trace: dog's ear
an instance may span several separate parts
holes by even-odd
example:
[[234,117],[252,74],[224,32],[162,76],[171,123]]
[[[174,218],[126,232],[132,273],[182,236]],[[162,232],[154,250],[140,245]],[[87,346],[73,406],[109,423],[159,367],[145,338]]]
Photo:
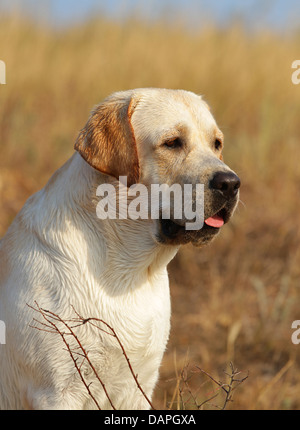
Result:
[[121,176],[127,176],[127,187],[138,182],[140,177],[140,169],[138,156],[134,133],[131,123],[131,117],[137,102],[132,96],[125,96],[120,93],[108,98],[93,110],[89,119],[84,128],[80,131],[74,147],[89,164],[100,172],[110,175],[118,179]]

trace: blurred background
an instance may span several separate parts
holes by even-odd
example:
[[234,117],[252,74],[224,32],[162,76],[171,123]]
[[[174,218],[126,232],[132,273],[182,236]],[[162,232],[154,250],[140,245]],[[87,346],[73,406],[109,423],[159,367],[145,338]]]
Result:
[[292,321],[300,319],[300,257],[299,253],[300,173],[300,86],[292,83],[292,62],[300,58],[300,5],[298,1],[273,0],[219,1],[166,0],[130,1],[56,0],[24,1],[0,0],[0,59],[6,63],[6,85],[0,85],[0,238],[31,194],[43,187],[53,172],[71,156],[78,131],[85,123],[92,107],[112,92],[137,87],[183,88],[203,95],[225,135],[224,161],[239,174],[242,181],[241,201],[233,219],[210,246],[201,249],[185,246],[169,266],[172,302],[172,329],[153,403],[158,408],[190,409],[197,408],[212,409],[224,407],[224,390],[198,368],[203,369],[217,381],[227,383],[230,362],[241,372],[235,379],[247,378],[241,385],[236,381],[232,401],[225,404],[228,409],[300,409],[300,346],[291,342]]

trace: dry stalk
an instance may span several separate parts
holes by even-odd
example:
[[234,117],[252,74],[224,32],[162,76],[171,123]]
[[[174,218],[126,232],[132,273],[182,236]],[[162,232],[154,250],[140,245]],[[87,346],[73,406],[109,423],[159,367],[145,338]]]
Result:
[[[233,401],[232,398],[233,391],[243,382],[248,378],[248,373],[245,377],[237,378],[242,373],[236,370],[231,362],[229,363],[230,373],[223,371],[229,380],[226,382],[222,382],[215,379],[214,377],[204,370],[196,366],[190,370],[188,362],[184,365],[180,373],[176,377],[176,393],[174,393],[168,409],[172,409],[176,395],[180,402],[177,401],[177,409],[192,409],[201,410],[205,404],[210,404],[219,409],[224,410],[228,404],[228,403]],[[201,373],[207,376],[218,389],[214,389],[212,395],[209,395],[205,400],[200,402],[198,396],[199,392],[202,388],[203,382],[196,390],[190,386],[195,384],[194,378],[196,373]],[[210,402],[219,396],[220,392],[223,392],[225,396],[220,406]]]
[[[87,391],[99,410],[102,409],[90,389],[90,385],[85,380],[81,371],[81,367],[84,361],[87,361],[95,376],[101,385],[110,404],[115,411],[116,409],[103,382],[97,372],[93,364],[89,358],[88,353],[83,346],[80,340],[77,336],[74,330],[77,327],[88,323],[105,333],[115,338],[126,360],[128,367],[135,382],[138,388],[152,409],[154,408],[151,402],[143,390],[138,380],[137,376],[134,372],[131,364],[123,345],[115,331],[111,326],[104,321],[98,318],[85,318],[78,314],[72,305],[73,310],[77,317],[67,320],[62,319],[60,316],[48,310],[42,308],[35,302],[35,306],[27,305],[32,309],[40,314],[47,323],[38,320],[34,318],[33,321],[38,324],[30,327],[46,332],[53,333],[60,335],[70,355],[76,369]],[[76,342],[80,352],[73,351],[66,339],[67,336],[71,336]],[[75,354],[84,357],[80,365],[78,365],[78,358],[75,358]],[[102,323],[108,330],[103,329],[95,323]],[[62,324],[65,330],[64,332],[58,327],[57,323]]]
[[[205,371],[197,366],[196,367],[199,371],[207,376],[218,386],[218,390],[223,390],[225,394],[225,398],[222,407],[215,405],[218,409],[224,410],[229,402],[232,402],[232,394],[235,389],[243,382],[248,378],[248,374],[241,378],[237,378],[237,376],[243,373],[234,368],[232,361],[229,364],[230,369],[230,373],[224,371],[225,375],[229,378],[229,382],[225,382],[218,381]],[[208,402],[211,399],[207,399],[204,403]]]
[[[46,332],[58,334],[61,338],[74,364],[76,370],[89,395],[98,409],[101,409],[100,405],[90,389],[90,385],[86,381],[81,370],[83,363],[87,362],[103,389],[112,409],[116,409],[105,386],[88,355],[88,351],[84,347],[76,334],[74,329],[85,324],[89,324],[108,335],[115,338],[124,356],[131,374],[138,388],[152,409],[154,408],[150,400],[143,390],[133,369],[127,354],[121,341],[113,328],[107,323],[101,319],[92,317],[84,318],[72,307],[76,317],[68,320],[62,319],[58,314],[42,308],[35,302],[36,307],[27,305],[32,309],[40,314],[44,321],[40,321],[34,318],[33,321],[37,324],[30,327]],[[192,390],[190,383],[192,376],[189,372],[189,364],[185,364],[181,371],[177,376],[176,381],[176,387],[169,409],[171,409],[176,395],[177,395],[177,408],[187,409],[187,407],[199,410],[206,404],[210,402],[219,395],[220,390],[225,393],[225,397],[221,406],[213,405],[220,409],[224,410],[232,398],[233,391],[243,382],[248,378],[248,375],[239,379],[238,377],[241,373],[234,368],[232,362],[229,363],[230,373],[223,371],[229,379],[228,382],[217,381],[214,377],[196,365],[195,369],[192,373],[201,373],[207,376],[217,387],[217,391],[213,395],[201,402],[198,401],[197,396],[199,389],[196,392]],[[71,348],[70,344],[67,340],[68,335],[76,341],[78,352]],[[81,363],[79,363],[78,357],[82,357]],[[105,329],[99,325],[104,325]]]

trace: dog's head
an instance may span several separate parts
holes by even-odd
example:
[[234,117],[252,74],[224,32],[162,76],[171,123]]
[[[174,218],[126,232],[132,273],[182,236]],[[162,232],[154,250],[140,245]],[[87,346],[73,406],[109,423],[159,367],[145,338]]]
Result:
[[[219,231],[223,224],[228,222],[238,202],[240,179],[222,160],[223,134],[219,129],[206,103],[198,96],[193,93],[181,90],[153,89],[140,89],[115,93],[94,109],[86,125],[81,131],[74,147],[90,165],[99,171],[117,179],[121,176],[126,176],[128,188],[134,184],[144,184],[151,195],[150,190],[153,184],[165,185],[172,191],[166,194],[169,198],[167,214],[164,200],[159,205],[158,216],[153,220],[151,229],[156,240],[161,243],[176,245],[191,242],[195,245],[201,245],[210,241]],[[198,220],[193,226],[191,215]],[[189,201],[189,211],[184,209]],[[175,183],[179,193],[175,194]],[[182,211],[178,215],[178,207]],[[201,183],[201,189],[196,187]]]

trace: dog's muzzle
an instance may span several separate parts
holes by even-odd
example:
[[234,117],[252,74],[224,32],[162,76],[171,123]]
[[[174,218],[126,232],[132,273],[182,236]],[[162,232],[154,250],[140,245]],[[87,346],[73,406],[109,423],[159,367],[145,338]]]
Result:
[[240,179],[233,171],[216,171],[208,181],[204,195],[205,204],[204,207],[204,222],[202,227],[198,230],[186,230],[184,222],[172,219],[166,219],[160,218],[159,223],[158,239],[161,243],[177,245],[192,242],[195,246],[200,246],[209,242],[216,236],[222,226],[228,222],[234,211],[238,201],[238,196],[240,185]]

